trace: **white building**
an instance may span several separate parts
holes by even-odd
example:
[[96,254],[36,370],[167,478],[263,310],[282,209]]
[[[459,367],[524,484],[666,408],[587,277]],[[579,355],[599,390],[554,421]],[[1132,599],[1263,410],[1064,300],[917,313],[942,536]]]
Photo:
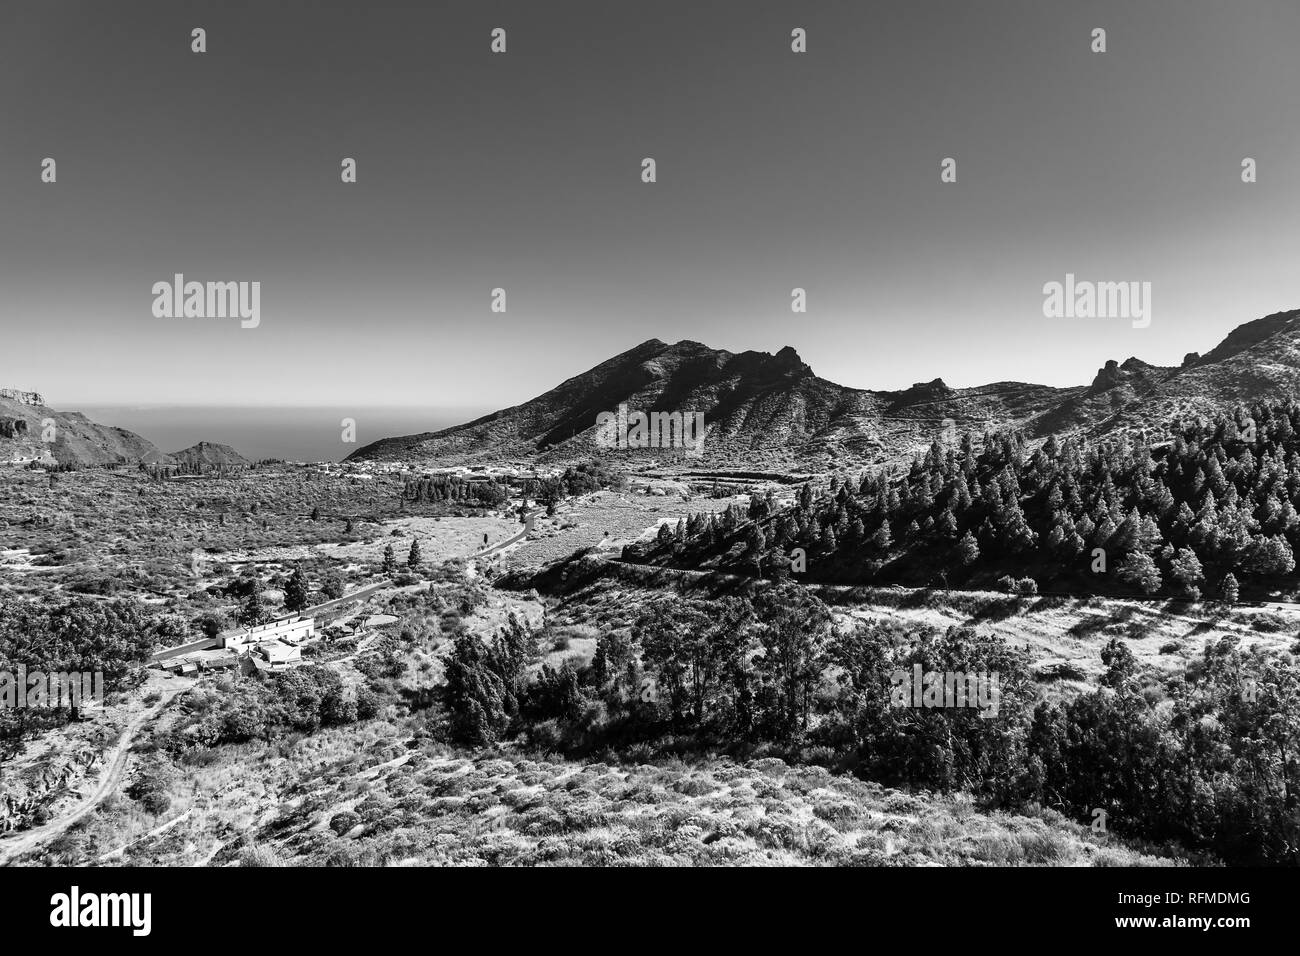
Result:
[[261,625],[223,634],[218,639],[219,646],[231,650],[240,655],[248,654],[251,649],[266,642],[277,642],[296,647],[315,639],[314,619],[301,617],[295,616],[274,621]]
[[288,669],[301,663],[301,646],[281,640],[269,640],[257,644],[252,648],[249,657],[255,667],[262,671],[276,671]]

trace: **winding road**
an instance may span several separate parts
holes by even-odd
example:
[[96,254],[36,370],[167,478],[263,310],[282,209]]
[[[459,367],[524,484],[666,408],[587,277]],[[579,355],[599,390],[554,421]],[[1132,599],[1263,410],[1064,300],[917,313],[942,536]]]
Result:
[[[0,836],[0,866],[10,865],[16,858],[37,850],[93,811],[101,802],[118,789],[126,770],[130,749],[139,733],[165,709],[176,696],[191,685],[187,680],[162,688],[160,700],[147,710],[136,716],[124,729],[117,743],[105,753],[105,765],[95,789],[58,818],[37,827]],[[367,597],[380,590],[392,586],[387,582],[379,582],[359,589],[338,599],[306,609],[301,613],[308,615],[336,606]],[[531,529],[526,526],[515,535],[470,556],[471,559],[487,557],[512,545],[525,538]],[[170,649],[168,655],[182,653],[196,648],[192,645]]]

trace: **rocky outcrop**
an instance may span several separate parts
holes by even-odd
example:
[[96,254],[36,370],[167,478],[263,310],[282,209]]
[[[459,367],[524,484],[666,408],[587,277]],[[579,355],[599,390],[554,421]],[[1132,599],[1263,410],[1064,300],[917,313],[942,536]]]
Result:
[[0,388],[0,398],[2,398],[22,404],[36,406],[44,406],[44,400],[40,393],[6,388]]
[[28,422],[22,419],[18,419],[5,417],[0,417],[0,438],[4,438],[14,440],[25,437],[28,433],[29,428]]
[[28,829],[42,812],[71,791],[86,777],[98,771],[103,761],[102,754],[95,749],[83,749],[40,767],[20,780],[10,780],[0,795],[0,833]]

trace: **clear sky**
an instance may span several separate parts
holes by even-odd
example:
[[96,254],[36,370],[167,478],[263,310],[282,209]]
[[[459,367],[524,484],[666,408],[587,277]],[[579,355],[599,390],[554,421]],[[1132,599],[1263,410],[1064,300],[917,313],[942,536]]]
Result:
[[[1007,379],[1084,384],[1108,358],[1177,364],[1188,350],[1206,351],[1235,325],[1300,303],[1300,4],[1292,0],[1093,2],[867,2],[464,0],[444,3],[8,2],[0,5],[0,290],[0,384],[40,390],[53,405],[136,403],[510,406],[648,338],[691,339],[735,351],[793,346],[818,374],[848,386],[895,389],[938,376],[957,387]],[[178,272],[193,280],[261,281],[261,326],[242,330],[235,320],[154,318],[151,287]],[[1152,282],[1152,324],[1042,317],[1043,285],[1070,272],[1085,280]],[[809,313],[790,314],[790,289],[807,288]],[[489,53],[489,31],[507,28],[508,53]],[[358,183],[339,182],[341,158],[357,158]],[[190,29],[206,28],[208,53],[190,53]],[[489,312],[491,289],[507,289],[508,313]],[[791,28],[807,29],[808,53],[790,52]],[[41,159],[56,158],[58,183],[40,182]],[[1258,160],[1258,183],[1241,183],[1240,161]],[[1092,27],[1107,29],[1107,53],[1090,52]],[[957,159],[957,183],[940,183],[942,158]],[[656,158],[658,183],[640,182],[640,161]]]

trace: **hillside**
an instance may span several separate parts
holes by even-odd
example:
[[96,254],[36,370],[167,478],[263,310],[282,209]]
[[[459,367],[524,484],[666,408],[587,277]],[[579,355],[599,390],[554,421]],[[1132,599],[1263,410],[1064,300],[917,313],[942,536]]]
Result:
[[[61,464],[91,465],[118,462],[166,462],[168,458],[146,439],[125,429],[97,424],[79,412],[59,412],[43,404],[43,399],[38,393],[23,393],[0,389],[0,461],[39,460],[48,455]],[[50,425],[53,429],[53,442],[45,442],[42,437]]]
[[360,775],[344,761],[301,779],[278,815],[250,834],[248,846],[229,845],[213,863],[245,862],[262,854],[276,862],[317,865],[715,865],[1169,865],[1170,861],[1142,855],[1050,810],[1033,816],[979,811],[968,798],[913,794],[830,773],[818,766],[793,767],[774,757],[741,764],[722,760],[698,766],[577,764],[515,756],[409,753],[393,747],[366,762],[392,757]]
[[[1179,417],[1210,414],[1248,401],[1284,399],[1300,390],[1300,309],[1272,315],[1241,325],[1205,355],[1190,353],[1181,367],[1156,366],[1134,357],[1107,362],[1088,385],[1062,388],[1004,381],[967,389],[952,389],[939,378],[898,391],[856,390],[818,377],[790,346],[776,353],[719,351],[689,340],[669,345],[654,338],[558,385],[530,401],[445,430],[380,440],[355,451],[348,460],[417,460],[455,466],[514,459],[554,463],[576,460],[603,450],[597,443],[596,416],[625,404],[630,411],[704,412],[706,434],[700,459],[685,459],[681,451],[650,450],[651,457],[696,463],[818,467],[848,461],[867,463],[908,457],[947,430],[980,432],[1006,426],[1021,427],[1032,437],[1082,430],[1094,435],[1122,429],[1157,428]],[[647,455],[647,449],[606,451],[614,456]]]
[[1142,428],[1159,430],[1175,419],[1212,415],[1238,405],[1255,401],[1274,402],[1293,397],[1300,391],[1300,310],[1277,313],[1239,326],[1203,357],[1191,354],[1180,368],[1151,366],[1132,357],[1119,366],[1113,362],[1102,369],[1086,393],[1024,423],[1031,434],[1038,436],[1083,427],[1099,434],[1118,429]]
[[247,467],[252,464],[232,447],[224,444],[201,441],[181,451],[172,452],[169,457],[178,465],[194,470],[205,470],[211,468],[238,468]]
[[[596,450],[596,416],[625,404],[629,410],[703,412],[707,418],[703,462],[766,462],[789,465],[845,456],[872,458],[907,442],[927,442],[948,418],[959,424],[1019,421],[1044,410],[1077,390],[1005,382],[973,389],[951,389],[939,379],[899,391],[871,391],[848,388],[818,377],[790,346],[774,354],[750,351],[737,354],[685,340],[670,346],[654,338],[571,379],[529,402],[442,431],[381,440],[357,450],[347,460],[429,459],[446,464],[465,464],[517,458],[560,461],[589,456]],[[685,457],[680,450],[654,450],[659,458]]]
[[568,761],[517,750],[471,750],[412,738],[395,723],[378,720],[322,730],[292,747],[276,743],[248,743],[209,750],[204,760],[180,764],[173,773],[159,773],[156,758],[133,756],[131,780],[163,780],[167,789],[153,795],[153,808],[168,806],[164,817],[149,817],[142,834],[141,807],[127,798],[106,805],[83,825],[17,862],[48,865],[283,866],[683,865],[700,866],[1186,866],[1187,858],[1146,853],[1048,808],[989,810],[966,795],[913,792],[768,757],[740,762],[729,758],[634,764]]

